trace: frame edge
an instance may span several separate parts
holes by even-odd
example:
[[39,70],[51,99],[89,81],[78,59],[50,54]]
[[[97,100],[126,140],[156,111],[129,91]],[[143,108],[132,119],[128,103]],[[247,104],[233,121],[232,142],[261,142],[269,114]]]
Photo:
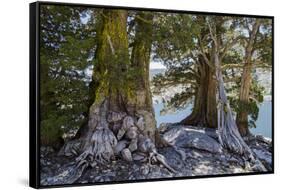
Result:
[[37,126],[38,116],[37,118],[38,111],[37,107],[38,107],[37,101],[38,99],[37,97],[38,87],[37,83],[38,69],[38,19],[39,21],[38,14],[38,2],[34,2],[29,4],[29,62],[29,118],[29,186],[35,188],[40,188],[39,183],[40,179],[38,171],[39,169],[38,145],[38,124]]

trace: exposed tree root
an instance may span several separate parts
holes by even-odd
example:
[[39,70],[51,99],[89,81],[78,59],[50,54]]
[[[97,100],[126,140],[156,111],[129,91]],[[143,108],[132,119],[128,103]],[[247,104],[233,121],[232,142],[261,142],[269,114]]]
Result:
[[54,185],[71,184],[73,183],[81,177],[85,169],[89,166],[87,162],[85,160],[84,162],[80,162],[79,164],[68,166],[70,165],[65,166],[65,168],[62,172],[57,175],[41,180],[41,185],[46,185],[50,184]]
[[145,125],[152,125],[153,123],[150,118],[154,116],[146,111],[139,111],[136,116],[130,116],[122,112],[118,112],[108,111],[108,104],[106,99],[99,104],[93,104],[90,110],[90,114],[88,126],[89,130],[88,135],[83,138],[70,143],[64,147],[63,152],[61,149],[60,153],[67,156],[72,155],[76,155],[79,151],[79,155],[75,160],[76,166],[68,172],[67,177],[65,175],[64,180],[71,183],[78,179],[82,174],[84,169],[90,166],[94,166],[97,164],[104,164],[109,162],[117,156],[129,162],[133,161],[133,154],[137,154],[139,153],[145,155],[149,163],[160,163],[170,171],[175,173],[176,172],[168,163],[164,156],[158,153],[154,141],[149,137],[156,134],[146,129],[151,129]]
[[80,139],[73,139],[75,140],[71,140],[64,144],[64,145],[60,150],[58,153],[59,156],[66,156],[68,157],[75,156],[79,155],[79,153],[81,149],[82,144],[82,140]]
[[218,109],[218,119],[219,125],[218,123],[219,139],[221,144],[225,147],[232,151],[241,155],[244,155],[247,159],[254,160],[253,154],[252,152],[239,133],[238,129],[235,123],[230,109],[228,105],[219,104]]

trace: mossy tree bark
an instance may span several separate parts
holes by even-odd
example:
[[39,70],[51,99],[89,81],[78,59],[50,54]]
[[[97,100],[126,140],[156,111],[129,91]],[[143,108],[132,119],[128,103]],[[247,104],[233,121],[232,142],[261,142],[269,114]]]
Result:
[[132,107],[136,113],[134,114],[139,114],[144,115],[144,119],[146,124],[144,131],[145,134],[154,141],[155,141],[156,122],[155,117],[152,101],[152,96],[150,88],[149,72],[150,58],[152,44],[153,30],[153,24],[152,26],[153,18],[153,14],[142,12],[137,13],[135,20],[136,22],[135,31],[136,29],[136,35],[134,40],[131,58],[131,62],[132,80],[134,80],[134,86],[133,84],[134,91],[134,95],[131,101]]
[[241,84],[239,96],[239,106],[240,108],[237,114],[237,117],[236,122],[238,126],[240,134],[243,136],[246,136],[250,134],[250,132],[248,126],[248,113],[250,89],[252,81],[252,66],[253,68],[252,58],[254,51],[254,45],[259,28],[260,24],[259,20],[257,20],[253,26],[252,30],[248,32],[250,33],[250,34],[249,38],[246,43],[247,43],[245,50],[245,55],[244,62],[243,71],[241,79]]
[[108,115],[112,112],[126,112],[126,101],[129,91],[129,86],[127,80],[127,70],[129,65],[128,40],[126,31],[127,11],[111,10],[103,10],[100,27],[98,30],[98,39],[93,74],[93,93],[95,94],[94,101],[89,110],[89,114],[88,129],[82,138],[83,140],[82,150],[83,154],[80,155],[81,159],[90,154],[96,160],[102,162],[110,161],[114,156],[113,148],[117,144],[117,140],[111,128],[112,127],[108,120]]

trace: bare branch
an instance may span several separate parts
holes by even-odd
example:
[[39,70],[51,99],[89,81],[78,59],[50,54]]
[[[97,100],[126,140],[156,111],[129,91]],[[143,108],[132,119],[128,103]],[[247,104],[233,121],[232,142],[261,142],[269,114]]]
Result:
[[215,49],[217,53],[218,48],[217,37],[215,33],[213,33],[213,31],[209,21],[207,19],[207,22],[210,34],[213,41],[215,45]]
[[142,17],[138,15],[137,15],[134,17],[142,21],[147,24],[153,24],[153,22],[145,19]]
[[241,78],[240,76],[236,76],[234,77],[229,78],[231,77],[228,78],[224,78],[224,82],[226,83],[233,82],[238,82],[242,79]]

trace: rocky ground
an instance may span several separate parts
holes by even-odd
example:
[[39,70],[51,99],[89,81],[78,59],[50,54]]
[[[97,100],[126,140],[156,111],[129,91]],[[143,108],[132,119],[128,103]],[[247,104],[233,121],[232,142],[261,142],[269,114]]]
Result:
[[[255,172],[255,168],[251,167],[249,162],[243,160],[240,156],[233,154],[222,148],[218,141],[217,135],[215,130],[201,128],[188,126],[172,126],[167,124],[160,126],[160,130],[163,137],[171,146],[158,149],[159,153],[165,156],[169,164],[176,172],[172,173],[160,164],[150,164],[136,160],[130,163],[124,161],[118,158],[110,164],[104,165],[97,165],[92,168],[86,169],[82,175],[75,183],[92,183],[113,181],[136,180],[162,178],[182,177],[193,176],[208,175],[229,174]],[[53,176],[64,175],[65,168],[73,167],[74,163],[74,159],[57,156],[57,152],[49,147],[41,147],[41,185],[52,185],[57,184]],[[253,136],[245,140],[255,154],[263,164],[268,171],[272,171],[272,149],[271,140],[260,136]]]

